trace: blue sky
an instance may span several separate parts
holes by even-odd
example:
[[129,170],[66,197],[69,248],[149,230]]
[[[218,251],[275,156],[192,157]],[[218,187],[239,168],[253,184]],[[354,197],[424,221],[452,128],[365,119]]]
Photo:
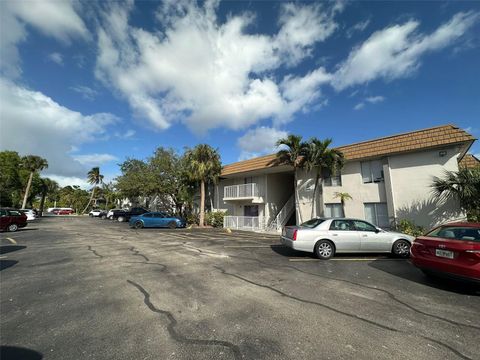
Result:
[[[159,146],[182,148],[205,142],[219,149],[224,164],[273,152],[276,139],[289,133],[332,139],[337,146],[407,131],[451,123],[466,129],[476,137],[480,137],[480,2],[340,2],[210,1],[197,3],[186,1],[98,2],[54,1],[6,1],[1,2],[0,148],[44,156],[51,166],[44,173],[63,184],[85,184],[85,173],[93,166],[99,166],[109,181],[119,174],[117,164],[127,157],[146,158]],[[475,143],[470,152],[480,154],[480,145]]]

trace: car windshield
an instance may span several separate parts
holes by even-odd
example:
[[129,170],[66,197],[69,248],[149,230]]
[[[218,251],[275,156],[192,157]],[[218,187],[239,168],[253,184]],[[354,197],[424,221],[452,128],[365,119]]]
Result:
[[325,221],[325,219],[317,218],[313,219],[312,219],[305,222],[300,225],[302,227],[313,228],[317,226],[323,222]]
[[473,241],[480,242],[480,228],[471,227],[453,226],[443,226],[435,229],[425,235],[431,237],[438,237],[442,238],[459,240],[468,241]]

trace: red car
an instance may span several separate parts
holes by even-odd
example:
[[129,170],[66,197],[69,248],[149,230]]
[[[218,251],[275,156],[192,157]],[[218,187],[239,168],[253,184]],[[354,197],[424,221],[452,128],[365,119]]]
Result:
[[428,275],[435,274],[472,281],[480,283],[480,223],[474,223],[458,222],[438,226],[425,235],[416,238],[411,247],[411,262],[423,271]]
[[16,231],[20,228],[27,226],[27,216],[23,213],[17,210],[13,209],[1,208],[0,211],[0,230]]
[[74,213],[74,210],[72,209],[56,209],[52,211],[52,212],[57,215],[70,215]]

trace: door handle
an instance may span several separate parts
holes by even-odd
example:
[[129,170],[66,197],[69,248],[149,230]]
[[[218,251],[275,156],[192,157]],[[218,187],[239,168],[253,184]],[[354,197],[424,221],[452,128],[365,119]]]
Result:
[[332,234],[334,236],[338,236],[338,234],[334,234],[336,233]]
[[368,237],[368,235],[362,235],[362,237]]

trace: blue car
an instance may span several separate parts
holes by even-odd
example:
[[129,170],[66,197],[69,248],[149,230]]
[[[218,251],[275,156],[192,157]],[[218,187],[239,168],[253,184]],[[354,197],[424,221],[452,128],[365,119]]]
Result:
[[175,228],[182,228],[186,226],[186,222],[182,219],[177,217],[171,216],[163,212],[148,212],[141,215],[131,217],[129,221],[129,226],[138,229],[146,227],[162,227],[174,229]]

